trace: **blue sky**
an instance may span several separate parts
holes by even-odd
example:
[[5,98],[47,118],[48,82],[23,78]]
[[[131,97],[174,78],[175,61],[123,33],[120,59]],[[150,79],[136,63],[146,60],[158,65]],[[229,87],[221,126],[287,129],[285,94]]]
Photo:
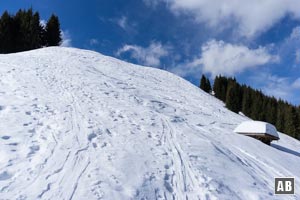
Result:
[[202,72],[212,79],[216,75],[221,74],[229,76],[235,76],[239,82],[248,84],[269,94],[286,100],[294,104],[300,105],[300,0],[251,0],[141,0],[91,0],[87,1],[71,0],[45,0],[41,1],[35,0],[11,0],[0,2],[1,13],[5,10],[14,13],[20,8],[28,8],[32,7],[35,11],[39,11],[42,19],[46,20],[53,12],[59,16],[64,37],[64,45],[74,47],[94,50],[107,55],[116,57],[130,62],[164,69],[177,74],[197,85]]

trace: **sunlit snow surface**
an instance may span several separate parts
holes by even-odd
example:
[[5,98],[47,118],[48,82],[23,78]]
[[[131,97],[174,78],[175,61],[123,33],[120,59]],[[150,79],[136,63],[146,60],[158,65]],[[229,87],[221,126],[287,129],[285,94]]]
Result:
[[[233,133],[234,128],[243,121],[248,119],[227,110],[222,103],[186,81],[170,73],[156,69],[132,65],[94,52],[67,48],[47,48],[28,52],[0,56],[0,199],[63,199],[109,199],[113,200],[140,199],[248,199],[300,199],[300,142],[280,133],[280,141],[268,146],[255,139]],[[274,177],[287,177],[296,177],[296,196],[274,196]]]

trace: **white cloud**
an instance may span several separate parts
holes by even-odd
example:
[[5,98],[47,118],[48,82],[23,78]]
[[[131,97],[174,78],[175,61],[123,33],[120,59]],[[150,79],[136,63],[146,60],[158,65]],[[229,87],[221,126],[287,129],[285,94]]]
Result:
[[124,16],[120,16],[122,17],[116,19],[112,19],[112,22],[116,23],[116,24],[126,32],[130,34],[135,34],[137,33],[136,29],[135,29],[137,25],[136,22],[132,21],[129,21],[128,17]]
[[47,21],[42,19],[40,20],[40,24],[44,29],[46,27]]
[[135,59],[140,63],[149,66],[153,66],[157,67],[161,65],[161,61],[160,63],[161,58],[168,56],[169,54],[170,47],[168,46],[163,46],[161,43],[157,42],[150,42],[152,43],[148,46],[150,47],[143,47],[135,45],[125,45],[120,49],[117,51],[116,55],[119,56],[125,52],[129,52],[131,57]]
[[287,15],[291,16],[298,19],[300,18],[300,0],[227,0],[159,0],[169,4],[169,8],[176,14],[184,13],[193,15],[197,21],[206,23],[212,27],[219,27],[227,23],[237,24],[237,31],[241,36],[252,37],[259,33],[267,30],[274,24]]
[[289,49],[292,49],[292,47],[296,48],[295,53],[295,63],[298,64],[300,63],[300,50],[299,46],[300,38],[300,26],[295,27],[292,31],[292,32],[290,36],[286,42],[288,46]]
[[[300,46],[299,48],[300,40],[300,26],[297,26],[293,28],[290,35],[283,40],[282,43],[279,44],[278,49],[278,54],[281,55],[284,60],[283,59],[283,63],[291,63],[290,66],[286,66],[286,67],[290,68],[299,68],[300,60]],[[293,56],[295,57],[290,57]]]
[[279,77],[279,76],[264,72],[260,72],[262,73],[258,73],[250,78],[251,82],[252,80],[258,88],[262,89],[263,92],[268,95],[283,99],[290,99],[293,95],[290,79],[286,77]]
[[155,7],[159,4],[160,0],[143,0],[144,3],[148,6]]
[[300,78],[299,78],[294,81],[291,78],[287,77],[282,77],[275,75],[273,75],[269,73],[261,72],[250,78],[258,87],[259,88],[266,94],[271,96],[275,96],[276,98],[280,98],[284,100],[287,100],[292,103],[298,104],[300,99],[299,93],[300,85]]
[[122,28],[125,30],[126,30],[128,26],[127,17],[123,16],[117,20],[117,24]]
[[192,63],[193,66],[202,65],[203,67],[203,73],[210,73],[214,76],[221,74],[224,75],[234,75],[242,72],[248,69],[252,68],[272,62],[276,62],[280,59],[276,56],[273,56],[268,53],[267,49],[263,47],[259,47],[258,49],[249,49],[248,47],[241,45],[235,45],[227,43],[221,41],[211,40],[202,46],[202,54],[200,58],[196,58]]
[[295,61],[298,65],[300,62],[300,49],[297,49],[295,55]]
[[202,73],[210,73],[213,79],[217,75],[222,75],[233,76],[239,73],[241,73],[248,69],[257,68],[255,67],[259,66],[274,62],[278,62],[280,60],[278,56],[271,55],[266,47],[260,47],[256,49],[249,49],[248,47],[241,45],[236,45],[228,43],[221,41],[212,40],[201,46],[202,54],[198,57],[186,62],[179,64],[169,70],[172,72],[180,76],[184,77],[191,76],[198,77]]
[[300,39],[300,26],[296,26],[295,29],[294,27],[290,36],[290,39]]
[[202,65],[200,59],[196,58],[194,60],[185,62],[184,63],[180,63],[176,65],[173,68],[169,69],[169,71],[179,76],[184,77],[193,76],[191,77],[199,78],[199,74],[201,74],[202,73],[201,68]]
[[99,41],[97,39],[93,38],[89,40],[89,44],[92,46],[99,44]]
[[61,30],[62,40],[62,42],[60,46],[65,47],[71,47],[72,45],[72,41],[71,36],[68,30],[62,31],[64,30]]
[[300,78],[296,79],[292,84],[292,87],[296,89],[300,89]]

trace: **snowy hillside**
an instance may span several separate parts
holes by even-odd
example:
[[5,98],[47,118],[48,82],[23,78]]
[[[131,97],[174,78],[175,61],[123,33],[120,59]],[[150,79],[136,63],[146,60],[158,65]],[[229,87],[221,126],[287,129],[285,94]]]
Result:
[[[280,133],[281,140],[268,146],[254,139],[233,133],[234,128],[245,118],[227,110],[222,103],[186,81],[170,73],[151,68],[137,66],[93,52],[68,48],[47,48],[28,52],[0,56],[0,199],[77,199],[110,199],[114,200],[139,199],[249,199],[300,199],[300,142]],[[297,194],[293,196],[274,196],[274,177],[286,177],[295,177]]]

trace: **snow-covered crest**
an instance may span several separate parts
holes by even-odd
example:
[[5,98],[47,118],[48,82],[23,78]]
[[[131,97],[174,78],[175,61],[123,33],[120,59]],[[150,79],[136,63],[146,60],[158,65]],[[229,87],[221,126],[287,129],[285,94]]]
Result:
[[[281,140],[272,146],[268,146],[254,139],[236,134],[232,131],[236,126],[246,119],[227,110],[222,103],[186,81],[168,72],[134,65],[90,51],[66,48],[48,48],[27,52],[0,56],[0,199],[159,199],[274,199],[274,177],[294,176],[296,180],[296,191],[300,191],[300,142],[280,133]],[[294,196],[276,196],[277,199],[300,199],[299,193]]]

